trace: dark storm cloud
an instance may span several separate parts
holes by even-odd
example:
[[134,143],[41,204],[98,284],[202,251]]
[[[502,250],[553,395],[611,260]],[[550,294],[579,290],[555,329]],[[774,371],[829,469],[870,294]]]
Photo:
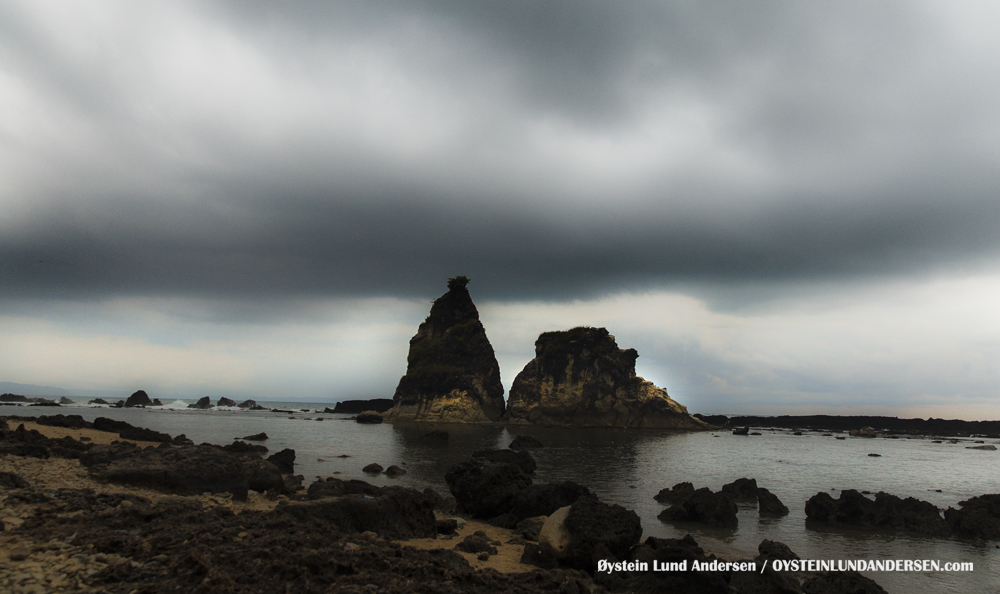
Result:
[[[4,21],[3,70],[80,123],[83,150],[37,142],[23,151],[40,166],[3,195],[15,202],[0,238],[0,291],[7,297],[98,298],[115,295],[267,296],[294,295],[434,295],[450,275],[469,274],[482,298],[568,298],[681,283],[738,283],[916,274],[929,268],[974,266],[997,255],[1000,205],[996,199],[998,91],[990,52],[955,46],[956,34],[910,3],[841,3],[827,7],[782,3],[441,2],[273,4],[237,2],[190,7],[184,18],[224,32],[273,71],[358,101],[339,121],[338,102],[297,102],[285,78],[274,82],[274,94],[290,93],[286,109],[250,108],[260,94],[232,92],[222,71],[205,80],[247,101],[200,114],[199,94],[172,89],[193,102],[158,106],[168,114],[155,126],[140,118],[131,94],[155,83],[185,85],[128,63],[127,41],[73,60],[38,16],[10,8]],[[330,62],[349,65],[384,50],[395,70],[376,80],[371,112],[361,89],[326,81]],[[419,131],[356,138],[343,130],[361,114],[371,113],[373,126],[388,120],[379,108],[417,126]],[[658,121],[684,107],[705,115],[707,131],[696,138]],[[277,142],[247,137],[247,129],[277,127]],[[538,149],[538,130],[557,129],[549,149]],[[683,148],[660,158],[655,151],[675,141]],[[151,17],[135,14],[139,36]],[[426,112],[410,112],[420,100],[432,103]],[[443,141],[418,136],[441,129]],[[635,160],[620,153],[637,146]]]

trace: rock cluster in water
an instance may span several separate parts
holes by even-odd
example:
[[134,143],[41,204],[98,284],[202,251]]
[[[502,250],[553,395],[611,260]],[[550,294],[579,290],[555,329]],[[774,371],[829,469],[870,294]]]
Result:
[[505,418],[506,422],[593,427],[642,427],[684,429],[705,429],[709,425],[687,413],[686,407],[671,399],[665,390],[635,375],[635,364],[638,354],[635,349],[620,349],[614,339],[605,328],[578,327],[568,331],[542,333],[535,344],[535,356],[516,377],[511,388]]
[[505,410],[504,391],[501,383],[499,365],[467,288],[468,279],[460,276],[449,280],[447,293],[435,300],[429,315],[410,341],[406,373],[400,380],[393,398],[393,406],[386,416],[390,420],[441,421],[446,422],[497,422]]

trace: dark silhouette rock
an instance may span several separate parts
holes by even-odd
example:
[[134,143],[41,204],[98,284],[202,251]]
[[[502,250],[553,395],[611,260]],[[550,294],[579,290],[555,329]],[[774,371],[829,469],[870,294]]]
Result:
[[163,406],[163,403],[158,398],[154,398],[151,403],[150,406]]
[[222,397],[217,401],[217,406],[223,407],[237,407],[237,403],[233,400],[226,397]]
[[512,450],[522,450],[538,448],[542,448],[544,447],[541,441],[533,437],[522,435],[516,436],[508,447]]
[[29,401],[26,396],[9,393],[4,394],[0,395],[0,402],[15,402],[26,403]]
[[245,442],[236,440],[231,445],[222,446],[223,450],[239,454],[253,453],[254,454],[262,454],[267,453],[268,448],[262,445],[253,444],[249,444]]
[[499,551],[491,542],[487,535],[482,531],[477,531],[473,534],[468,536],[455,546],[454,549],[461,551],[475,554],[484,552],[490,555],[495,555]]
[[756,501],[758,488],[755,479],[740,478],[733,482],[723,486],[721,492],[727,495],[735,501]]
[[637,514],[620,506],[602,503],[593,498],[582,497],[570,506],[555,511],[544,524],[539,536],[539,544],[543,549],[550,550],[555,557],[567,566],[591,572],[596,568],[598,559],[610,556],[620,559],[625,557],[631,548],[638,544],[642,533],[641,523]]
[[285,491],[285,483],[281,473],[276,465],[272,463],[255,456],[245,456],[241,458],[241,463],[248,480],[248,488],[259,493],[265,493],[269,491],[274,490],[280,493]]
[[435,300],[429,315],[411,340],[407,360],[407,372],[400,380],[393,398],[393,407],[386,415],[391,420],[439,421],[472,423],[498,421],[505,410],[504,392],[501,382],[498,362],[467,288],[468,279],[460,276],[449,280],[447,293]]
[[136,427],[124,421],[119,421],[103,417],[97,417],[93,423],[93,428],[97,430],[117,433],[121,438],[138,441],[144,441],[164,443],[170,443],[173,439],[170,435],[145,428]]
[[[666,539],[649,537],[639,546],[634,549],[629,557],[630,560],[645,562],[652,568],[654,560],[662,566],[668,567],[673,563],[685,563],[688,571],[643,571],[626,574],[615,582],[606,584],[615,591],[623,591],[643,593],[675,592],[689,594],[729,594],[736,591],[729,588],[725,574],[721,572],[703,571],[689,571],[695,561],[706,564],[712,560],[697,543],[690,534],[681,539]],[[792,594],[783,591],[761,590],[745,590],[757,594]],[[595,573],[595,580],[600,579],[606,583],[608,579]]]
[[371,474],[378,474],[383,471],[383,467],[376,463],[372,463],[365,466],[362,470],[363,472]]
[[264,441],[268,439],[268,435],[264,432],[259,433],[251,435],[240,438],[240,439],[250,441]]
[[99,450],[110,446],[94,446],[81,461],[97,480],[146,488],[173,494],[186,495],[229,492],[238,500],[246,499],[249,483],[242,462],[238,456],[210,446],[193,446],[162,448],[104,450],[112,456],[100,457]]
[[640,427],[687,429],[707,429],[708,425],[688,414],[686,408],[669,397],[666,391],[635,375],[635,364],[638,354],[634,349],[619,349],[613,337],[603,328],[580,327],[567,331],[541,333],[535,344],[535,356],[516,377],[510,390],[505,421],[511,423],[575,426]]
[[292,502],[276,508],[281,512],[303,520],[328,522],[345,532],[356,533],[371,531],[385,538],[401,539],[418,538],[434,538],[437,533],[437,523],[434,516],[432,501],[417,490],[397,487],[393,490],[385,490],[377,496],[350,494],[339,497],[326,497],[314,500]]
[[660,490],[658,494],[654,496],[655,500],[661,503],[673,503],[685,499],[691,495],[695,490],[692,483],[688,482],[681,482],[668,489],[666,488]]
[[764,539],[758,547],[759,554],[754,560],[760,571],[740,572],[732,572],[730,579],[730,588],[733,592],[742,593],[752,593],[801,594],[798,580],[794,577],[783,572],[779,573],[773,569],[773,560],[796,560],[801,559],[784,543]]
[[855,526],[867,528],[892,528],[936,536],[946,536],[950,534],[948,524],[941,516],[938,508],[927,502],[910,497],[904,499],[882,492],[877,493],[874,502],[855,490],[844,490],[836,501],[826,492],[817,493],[807,501],[805,509],[808,520],[825,523]]
[[959,502],[959,509],[949,507],[944,513],[945,518],[949,526],[957,535],[969,538],[992,539],[1000,539],[1000,494],[986,494]]
[[133,407],[143,407],[152,405],[152,401],[144,390],[138,390],[129,396],[126,400],[124,406],[128,408]]
[[267,461],[274,463],[278,468],[282,474],[292,474],[294,471],[295,451],[294,449],[286,448],[268,457]]
[[490,520],[491,524],[507,528],[514,528],[522,521],[529,518],[550,515],[560,508],[572,505],[581,497],[595,497],[586,487],[570,481],[554,484],[532,484],[516,493],[512,500],[509,511]]
[[383,417],[381,414],[374,411],[365,411],[357,415],[356,420],[357,423],[366,424],[379,424],[383,422]]
[[734,528],[738,525],[737,512],[737,506],[729,496],[723,493],[713,493],[709,488],[702,488],[696,490],[686,498],[675,503],[670,507],[662,511],[658,516],[661,521],[688,522],[695,522],[727,528]]
[[75,405],[76,403],[75,401],[67,397],[64,396],[59,399],[58,403],[61,405]]
[[365,411],[374,411],[378,413],[384,413],[390,410],[393,406],[393,399],[381,398],[380,399],[360,400],[347,400],[336,403],[333,409],[326,408],[324,412],[328,414],[358,414]]
[[194,442],[188,438],[187,438],[185,434],[180,434],[175,436],[171,442],[174,445],[194,445]]
[[759,515],[778,516],[783,516],[789,514],[789,509],[782,503],[778,497],[765,488],[757,487],[757,497],[759,508]]
[[508,463],[515,464],[520,467],[525,474],[530,474],[534,472],[537,466],[533,458],[526,452],[507,449],[503,450],[494,449],[492,450],[481,450],[475,451],[472,455],[473,458],[482,459],[497,463]]
[[523,519],[516,524],[515,530],[526,539],[532,541],[537,541],[542,527],[549,516],[537,516]]
[[265,407],[258,405],[255,400],[249,399],[238,404],[237,407],[241,409],[258,410],[265,410]]
[[738,428],[733,430],[732,433],[734,435],[741,436],[745,436],[749,435],[749,429],[750,429],[747,425],[747,427]]
[[457,533],[458,527],[458,520],[453,518],[448,518],[444,519],[438,519],[436,522],[437,533],[440,535],[453,535]]
[[88,401],[88,404],[95,405],[107,405],[111,404],[107,401],[101,398],[98,398]]
[[196,403],[188,405],[188,408],[197,409],[208,409],[213,408],[209,397],[206,396],[199,399]]
[[81,415],[67,415],[57,414],[59,415],[41,416],[36,419],[36,424],[57,427],[78,429],[83,428],[94,428],[94,424],[84,420]]
[[406,474],[407,472],[406,470],[396,465],[390,465],[385,471],[385,475],[391,478],[401,476]]
[[492,463],[480,460],[472,460],[453,465],[444,477],[455,500],[458,512],[482,519],[490,519],[509,512],[518,493],[531,485],[531,481],[517,465]]

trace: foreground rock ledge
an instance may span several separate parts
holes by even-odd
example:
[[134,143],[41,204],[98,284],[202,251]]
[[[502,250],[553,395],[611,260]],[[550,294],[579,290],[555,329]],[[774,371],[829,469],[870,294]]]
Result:
[[516,377],[510,391],[508,406],[504,419],[507,423],[587,427],[637,427],[695,430],[708,429],[709,425],[687,413],[686,407],[670,398],[665,390],[635,375],[635,364],[638,354],[635,349],[620,349],[614,339],[605,328],[578,327],[568,331],[542,333],[535,344],[535,356]]

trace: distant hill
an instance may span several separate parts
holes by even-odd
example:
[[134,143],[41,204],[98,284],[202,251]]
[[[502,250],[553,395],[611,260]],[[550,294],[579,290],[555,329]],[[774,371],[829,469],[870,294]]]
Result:
[[107,390],[70,390],[62,388],[10,382],[0,382],[0,393],[9,393],[27,396],[40,396],[53,397],[70,396],[89,397],[93,398],[98,397],[105,397],[124,398],[129,395],[121,391]]

